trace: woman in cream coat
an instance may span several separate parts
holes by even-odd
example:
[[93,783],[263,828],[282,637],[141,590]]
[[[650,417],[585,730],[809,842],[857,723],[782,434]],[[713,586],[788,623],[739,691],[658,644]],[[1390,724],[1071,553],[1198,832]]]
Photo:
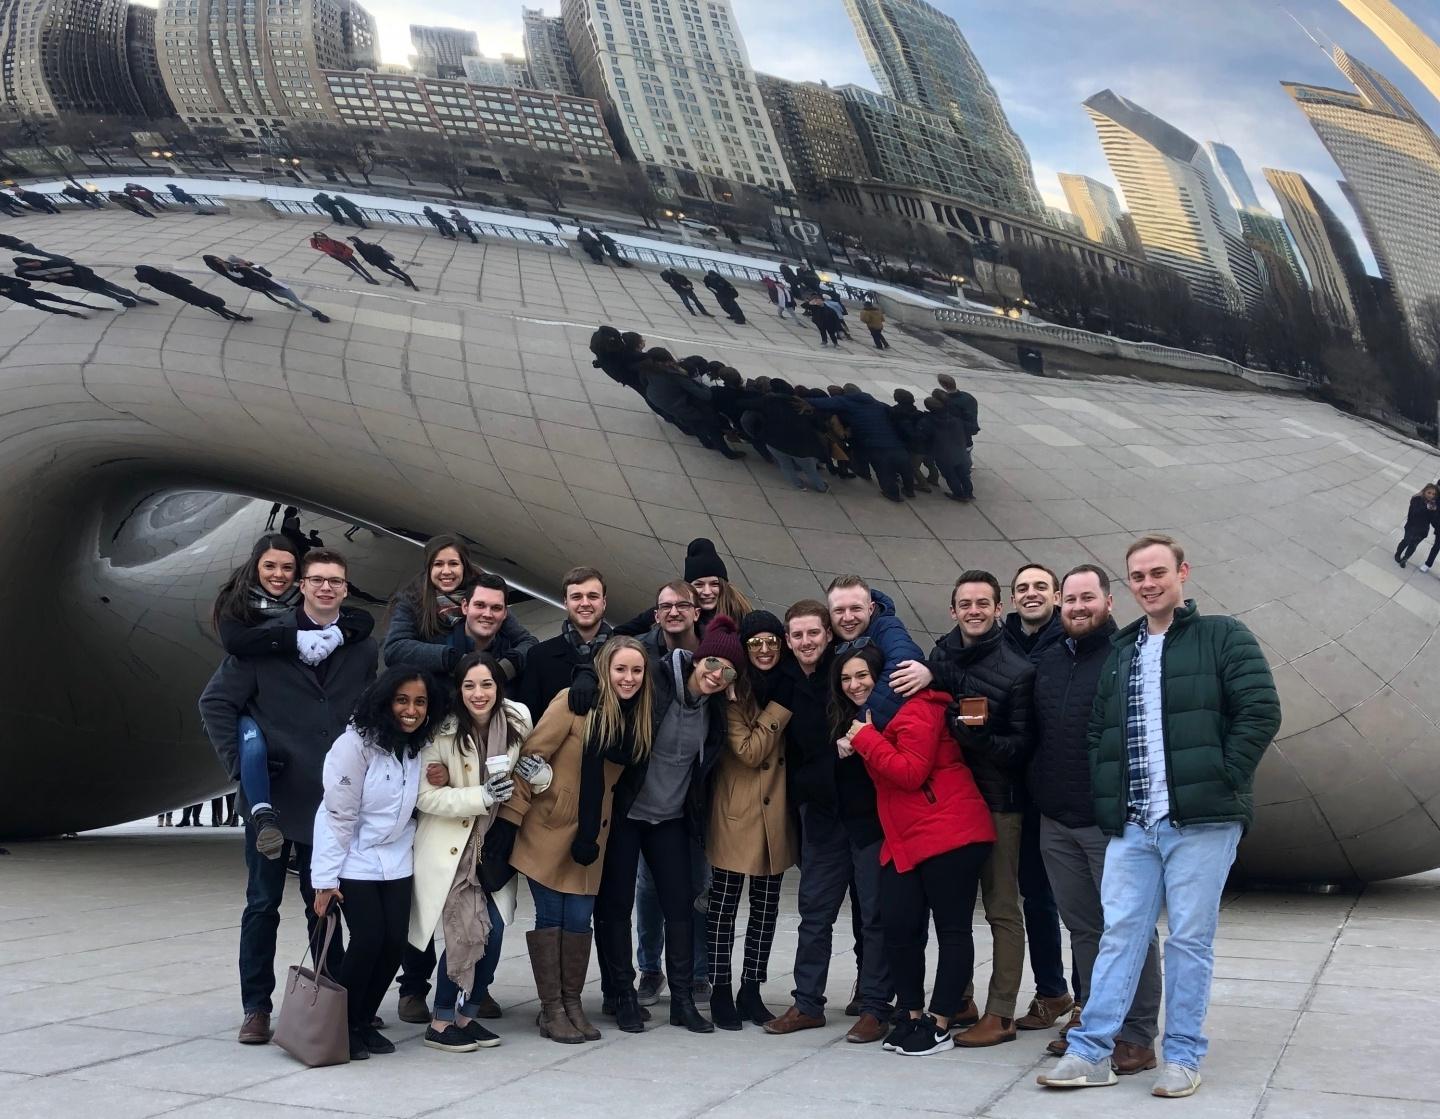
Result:
[[[493,978],[500,956],[504,927],[513,919],[515,904],[514,878],[492,897],[480,882],[477,863],[500,808],[515,793],[515,776],[536,793],[549,788],[550,766],[532,757],[519,757],[532,725],[527,708],[504,698],[505,674],[490,654],[471,653],[457,664],[458,710],[421,754],[426,773],[418,798],[419,821],[414,848],[415,882],[408,937],[411,944],[422,949],[441,925],[447,945],[437,971],[434,1017],[425,1035],[424,1045],[444,1051],[466,1052],[499,1044],[499,1039],[474,1018]],[[470,976],[468,983],[457,982],[450,973],[451,956],[457,956],[455,973]],[[466,1001],[456,1007],[462,985]]]

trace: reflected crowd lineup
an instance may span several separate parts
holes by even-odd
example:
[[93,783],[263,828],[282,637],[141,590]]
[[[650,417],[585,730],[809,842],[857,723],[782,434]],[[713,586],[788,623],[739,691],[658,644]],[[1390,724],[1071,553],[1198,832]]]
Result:
[[[1124,554],[1123,577],[1143,616],[1118,629],[1107,571],[1085,563],[1059,577],[1041,562],[1026,562],[1004,586],[987,570],[959,571],[949,602],[954,627],[925,654],[883,590],[849,574],[777,615],[752,606],[709,539],[692,540],[678,576],[657,589],[653,608],[626,622],[608,621],[605,575],[582,565],[563,575],[561,632],[541,641],[509,614],[506,581],[476,564],[459,536],[432,538],[414,580],[390,604],[378,645],[371,614],[345,604],[350,578],[343,554],[266,534],[218,593],[213,620],[227,654],[199,700],[206,733],[241,791],[248,883],[239,947],[243,1044],[271,1041],[278,913],[293,860],[316,951],[337,909],[348,935],[329,939],[324,964],[346,990],[350,1060],[395,1052],[377,1013],[398,971],[400,1019],[425,1024],[424,1046],[464,1054],[502,1042],[484,1023],[503,1016],[490,991],[523,876],[535,913],[524,934],[538,997],[538,1032],[563,1045],[601,1038],[583,999],[592,952],[600,965],[600,1020],[639,1034],[668,986],[669,1023],[702,1035],[754,1025],[776,1038],[825,1025],[834,926],[848,896],[858,976],[845,1009],[855,1020],[845,1039],[911,1057],[1009,1043],[1020,1030],[1057,1030],[1047,1049],[1061,1059],[1038,1079],[1050,1089],[1101,1086],[1158,1066],[1153,1095],[1187,1097],[1199,1087],[1221,891],[1253,809],[1251,781],[1281,719],[1275,686],[1259,644],[1239,620],[1202,614],[1183,594],[1189,571],[1181,544],[1163,535],[1140,536]],[[791,1004],[774,1014],[763,999],[785,874],[798,867],[798,930]],[[987,991],[974,991],[972,920],[978,893],[991,934],[994,960]],[[1163,972],[1156,925],[1164,905],[1166,1030],[1156,1055]],[[734,952],[741,895],[749,899],[737,982]],[[1027,944],[1035,995],[1019,1012]],[[932,925],[938,954],[927,1001],[926,951]],[[1062,954],[1062,920],[1071,938],[1070,976]]]

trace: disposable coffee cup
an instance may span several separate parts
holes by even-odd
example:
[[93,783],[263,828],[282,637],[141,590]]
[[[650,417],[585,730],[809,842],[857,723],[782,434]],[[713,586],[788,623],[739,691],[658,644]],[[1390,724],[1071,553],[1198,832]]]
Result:
[[508,755],[503,755],[487,756],[486,763],[487,776],[500,776],[506,774],[509,769],[509,762]]

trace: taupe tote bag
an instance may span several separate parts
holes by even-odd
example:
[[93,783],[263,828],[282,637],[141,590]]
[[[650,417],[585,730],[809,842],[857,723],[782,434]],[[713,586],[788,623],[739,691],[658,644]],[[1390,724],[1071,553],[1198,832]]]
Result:
[[329,974],[326,964],[329,946],[337,928],[338,919],[333,909],[325,917],[323,944],[316,954],[314,939],[309,946],[314,969],[295,964],[288,969],[283,1000],[273,1036],[274,1043],[308,1067],[319,1067],[349,1062],[348,1001],[346,989]]

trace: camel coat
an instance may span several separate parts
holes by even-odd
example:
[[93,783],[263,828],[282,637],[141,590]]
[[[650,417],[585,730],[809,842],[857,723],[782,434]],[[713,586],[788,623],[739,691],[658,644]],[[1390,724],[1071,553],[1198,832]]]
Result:
[[577,835],[581,768],[585,718],[571,714],[568,705],[568,688],[556,696],[527,740],[526,751],[550,763],[554,777],[547,789],[523,798],[518,794],[506,807],[507,818],[518,812],[524,816],[512,853],[511,865],[526,877],[560,893],[592,896],[598,893],[610,826],[614,787],[625,768],[608,760],[604,764],[604,785],[600,827],[596,840],[600,856],[586,868],[574,862],[569,850]]
[[747,722],[734,702],[727,708],[727,747],[717,765],[707,836],[707,856],[714,867],[748,875],[775,875],[797,863],[798,841],[787,805],[784,732],[792,712],[773,702],[760,711],[754,722]]
[[[440,921],[444,903],[476,819],[489,813],[495,805],[484,787],[486,772],[483,756],[461,753],[457,719],[448,720],[421,753],[421,780],[417,806],[419,817],[414,846],[414,879],[408,941],[418,949],[425,949]],[[506,925],[513,920],[517,885],[513,880],[493,898]],[[450,774],[449,785],[440,788],[430,785],[423,774],[431,762],[445,765]],[[506,700],[507,709],[519,716],[528,735],[532,721],[525,706]],[[536,777],[536,789],[549,788],[551,773],[545,772]],[[509,760],[512,771],[525,743],[509,749]],[[516,778],[516,796],[527,783]]]

